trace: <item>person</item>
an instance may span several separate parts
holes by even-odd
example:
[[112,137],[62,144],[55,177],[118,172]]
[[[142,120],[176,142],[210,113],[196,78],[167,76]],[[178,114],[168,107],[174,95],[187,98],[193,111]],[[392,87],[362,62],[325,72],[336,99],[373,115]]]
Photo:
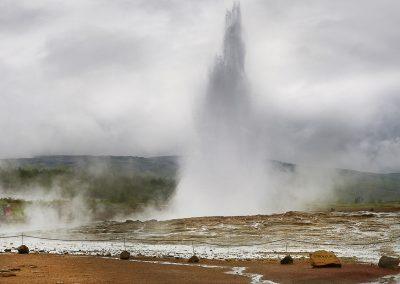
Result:
[[7,204],[5,208],[4,209],[4,214],[6,218],[10,218],[12,215],[12,209],[10,204]]

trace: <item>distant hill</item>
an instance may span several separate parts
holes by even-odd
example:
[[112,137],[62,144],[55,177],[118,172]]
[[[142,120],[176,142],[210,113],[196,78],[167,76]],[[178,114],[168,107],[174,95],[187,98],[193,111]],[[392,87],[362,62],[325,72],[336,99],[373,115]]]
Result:
[[[363,172],[345,169],[333,169],[333,172],[336,174],[334,178],[334,191],[338,202],[353,203],[366,203],[383,202],[400,201],[400,173],[379,173]],[[271,161],[274,167],[279,170],[295,173],[299,166],[294,164],[277,161]],[[312,166],[307,168],[313,170]]]
[[76,169],[91,169],[96,170],[96,168],[107,169],[113,172],[126,173],[134,172],[140,174],[151,174],[163,177],[174,177],[178,168],[178,156],[170,156],[148,157],[148,158],[132,156],[89,156],[85,155],[77,156],[58,155],[56,156],[40,156],[32,158],[10,159],[2,160],[4,165],[8,165],[14,167],[32,167],[55,168],[66,167]]
[[[144,157],[126,156],[71,156],[62,155],[58,156],[42,156],[31,158],[1,160],[0,165],[16,168],[45,168],[49,169],[64,168],[72,169],[76,172],[82,172],[107,174],[107,181],[112,174],[114,180],[119,176],[136,174],[171,179],[176,181],[176,177],[179,165],[179,156]],[[352,170],[336,169],[335,186],[335,190],[338,202],[353,202],[358,203],[377,202],[400,201],[400,173],[390,173],[386,174],[362,172]],[[289,173],[295,173],[299,165],[277,161],[271,161],[272,165],[277,169]]]

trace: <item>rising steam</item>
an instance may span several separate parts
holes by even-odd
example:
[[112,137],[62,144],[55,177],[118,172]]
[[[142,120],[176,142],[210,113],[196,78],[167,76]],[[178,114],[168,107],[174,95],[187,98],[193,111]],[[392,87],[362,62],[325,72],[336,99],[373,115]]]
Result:
[[231,11],[227,11],[222,55],[217,57],[210,75],[206,95],[199,111],[195,126],[197,135],[192,147],[183,162],[183,166],[181,170],[181,178],[174,203],[174,208],[178,216],[222,215],[247,214],[264,211],[266,200],[262,193],[266,191],[266,184],[264,156],[258,142],[253,127],[252,107],[250,99],[248,84],[245,71],[245,49],[242,37],[241,12],[239,4],[235,4]]

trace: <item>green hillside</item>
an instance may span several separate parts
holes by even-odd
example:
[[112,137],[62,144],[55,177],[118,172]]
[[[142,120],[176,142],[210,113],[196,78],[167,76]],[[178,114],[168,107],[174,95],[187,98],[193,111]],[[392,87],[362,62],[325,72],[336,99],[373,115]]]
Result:
[[[150,204],[156,208],[163,209],[173,195],[177,183],[178,157],[172,156],[143,158],[139,157],[107,156],[44,156],[27,159],[15,159],[3,160],[0,164],[0,207],[4,209],[7,204],[11,204],[14,212],[18,212],[18,218],[22,218],[23,207],[35,203],[56,208],[62,208],[61,213],[67,212],[73,199],[78,196],[86,204],[89,214],[98,219],[108,219],[120,214],[127,214],[139,211]],[[369,173],[337,169],[335,177],[333,203],[344,204],[370,204],[400,201],[400,173],[385,174]],[[296,172],[297,166],[293,164],[272,161],[277,170],[284,171],[289,174]]]

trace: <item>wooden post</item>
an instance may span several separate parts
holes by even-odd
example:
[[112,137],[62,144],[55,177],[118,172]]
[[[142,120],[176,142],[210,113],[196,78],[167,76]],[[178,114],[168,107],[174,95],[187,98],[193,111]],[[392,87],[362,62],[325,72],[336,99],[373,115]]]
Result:
[[286,245],[285,251],[287,255],[287,251],[288,243],[287,234],[285,234],[285,247]]

